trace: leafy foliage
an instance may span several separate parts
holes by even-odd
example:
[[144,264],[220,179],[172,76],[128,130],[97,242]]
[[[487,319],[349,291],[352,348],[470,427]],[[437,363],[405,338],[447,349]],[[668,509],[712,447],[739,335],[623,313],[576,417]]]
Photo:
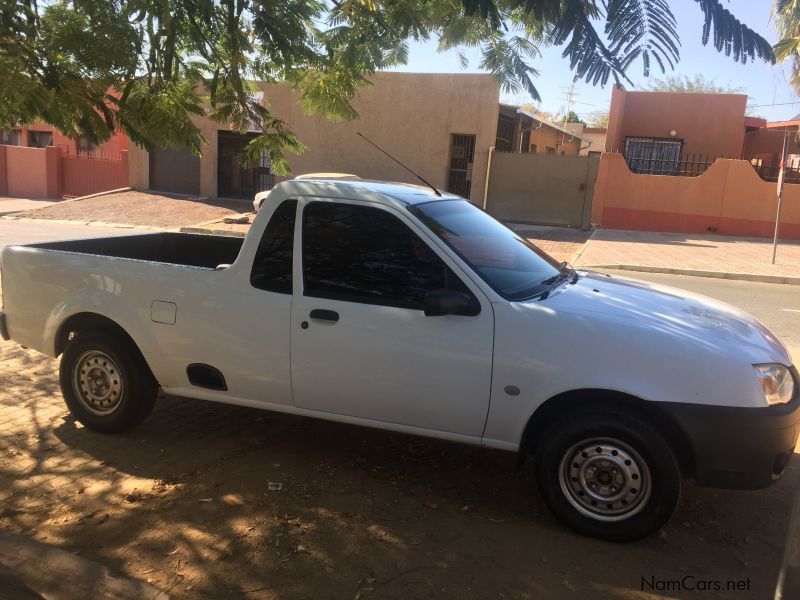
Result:
[[792,64],[791,83],[796,90],[800,90],[800,3],[796,0],[776,0],[773,10],[773,15],[780,38],[773,48],[776,59],[780,61],[789,60]]
[[659,79],[652,80],[647,87],[647,91],[684,93],[730,94],[742,93],[745,88],[726,85],[717,84],[716,80],[707,78],[701,74],[697,74],[691,77],[684,75],[672,75]]
[[605,112],[592,115],[588,123],[588,126],[594,128],[608,128],[609,113]]
[[576,112],[570,110],[566,117],[565,122],[568,123],[581,123],[585,126],[587,125],[586,121],[582,120]]
[[[248,145],[243,160],[253,162],[268,151],[276,172],[288,172],[284,152],[301,152],[304,148],[284,122],[270,112],[268,99],[260,99],[253,81],[284,82],[296,89],[303,110],[343,121],[357,116],[349,100],[373,72],[407,62],[409,40],[437,40],[440,49],[456,49],[466,67],[466,47],[480,52],[480,64],[507,93],[527,92],[537,100],[535,60],[542,45],[561,45],[576,76],[594,84],[623,79],[630,65],[640,60],[647,75],[653,62],[664,71],[679,60],[679,45],[675,20],[665,0],[0,0],[0,129],[23,122],[44,121],[73,136],[83,135],[97,144],[119,129],[144,148],[182,146],[199,153],[204,141],[195,120],[204,115],[241,132],[257,127],[261,134]],[[772,59],[770,45],[730,14],[718,0],[697,0],[704,13],[703,39],[737,60]]]

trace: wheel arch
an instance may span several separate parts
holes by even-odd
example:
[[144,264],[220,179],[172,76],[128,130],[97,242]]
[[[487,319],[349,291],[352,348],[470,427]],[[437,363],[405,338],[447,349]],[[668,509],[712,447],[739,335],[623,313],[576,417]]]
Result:
[[73,334],[78,334],[82,331],[106,331],[118,336],[127,341],[141,353],[138,345],[128,332],[114,320],[101,314],[86,311],[74,314],[65,319],[59,326],[56,333],[54,341],[54,354],[56,357],[62,354]]
[[690,478],[695,476],[695,462],[694,451],[688,437],[678,423],[656,403],[626,393],[604,389],[579,389],[561,393],[542,403],[529,418],[523,431],[520,443],[520,462],[535,451],[544,433],[554,424],[584,409],[601,410],[632,415],[644,420],[662,434],[669,445],[675,453],[683,476]]
[[152,377],[156,379],[155,375],[139,345],[133,337],[124,328],[111,318],[94,312],[86,311],[73,314],[62,323],[57,330],[54,342],[54,357],[62,354],[73,335],[80,335],[80,332],[93,331],[101,331],[110,333],[129,344],[131,348],[136,351]]

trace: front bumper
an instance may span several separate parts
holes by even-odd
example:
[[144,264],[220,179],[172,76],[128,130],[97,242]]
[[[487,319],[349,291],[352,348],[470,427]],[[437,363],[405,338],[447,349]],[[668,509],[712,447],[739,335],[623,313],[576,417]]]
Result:
[[783,475],[793,455],[800,431],[800,380],[797,369],[791,368],[795,383],[795,392],[791,401],[786,404],[761,408],[720,407],[679,403],[669,403],[664,407],[683,431],[688,439],[694,460],[694,478],[697,484],[703,486],[739,489],[756,489],[769,486]]

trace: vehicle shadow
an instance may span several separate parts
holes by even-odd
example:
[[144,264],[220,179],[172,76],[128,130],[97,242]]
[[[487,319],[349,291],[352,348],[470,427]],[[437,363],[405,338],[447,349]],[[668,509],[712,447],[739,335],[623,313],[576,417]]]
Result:
[[[800,481],[796,463],[774,488],[753,493],[687,487],[677,513],[661,533],[633,544],[611,544],[580,537],[566,530],[550,516],[535,489],[531,463],[518,470],[513,454],[299,417],[165,396],[150,419],[134,432],[113,436],[95,434],[66,419],[53,423],[55,438],[87,459],[68,474],[80,487],[69,500],[83,516],[57,527],[60,545],[134,576],[144,577],[176,597],[284,598],[453,596],[467,598],[504,597],[624,597],[648,591],[648,583],[690,576],[721,581],[750,576],[750,588],[735,597],[764,597],[774,589],[794,490]],[[724,590],[703,597],[726,597]]]

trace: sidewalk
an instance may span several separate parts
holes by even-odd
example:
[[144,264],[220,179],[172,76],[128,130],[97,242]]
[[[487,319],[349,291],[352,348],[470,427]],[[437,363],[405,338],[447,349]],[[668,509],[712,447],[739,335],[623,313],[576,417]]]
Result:
[[252,208],[251,202],[235,200],[215,199],[163,193],[126,190],[100,194],[62,202],[41,208],[5,215],[4,219],[31,220],[49,220],[55,223],[77,223],[127,228],[159,230],[174,230],[181,227],[222,219],[226,216],[234,215]]
[[658,272],[800,285],[800,242],[779,242],[775,265],[771,263],[772,243],[769,239],[668,233],[610,230],[596,230],[584,248],[572,260],[575,267],[613,268],[637,271]]
[[45,199],[32,199],[9,197],[3,197],[0,197],[0,216],[7,214],[44,208],[58,202],[57,200]]

